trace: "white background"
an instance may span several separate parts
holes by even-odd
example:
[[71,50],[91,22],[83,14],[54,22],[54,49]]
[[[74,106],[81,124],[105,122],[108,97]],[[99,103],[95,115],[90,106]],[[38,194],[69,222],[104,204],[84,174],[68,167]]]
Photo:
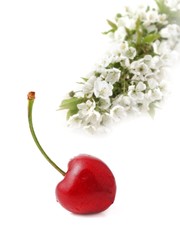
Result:
[[[16,239],[20,240],[41,239],[84,239],[88,240],[92,239],[151,240],[180,240],[180,143],[179,70],[179,62],[176,68],[171,69],[170,85],[171,93],[162,109],[158,111],[154,120],[148,117],[142,117],[123,122],[110,133],[103,136],[91,136],[66,128],[65,112],[56,111],[61,101],[67,92],[73,89],[80,77],[86,74],[103,53],[106,45],[105,36],[101,35],[102,31],[109,30],[105,20],[113,18],[127,2],[118,0],[100,0],[96,1],[70,0],[65,1],[53,0],[0,0],[0,7],[0,135],[1,145],[0,174],[0,239],[7,240]],[[86,216],[79,216],[69,213],[58,204],[55,199],[55,187],[62,178],[43,158],[36,147],[30,135],[27,119],[27,102],[26,95],[31,90],[36,91],[37,96],[34,107],[34,123],[39,140],[53,160],[66,171],[68,162],[72,157],[81,153],[86,153],[97,156],[107,163],[114,173],[117,183],[117,194],[115,202],[108,210],[98,215]],[[129,0],[128,4],[137,5],[138,1]]]

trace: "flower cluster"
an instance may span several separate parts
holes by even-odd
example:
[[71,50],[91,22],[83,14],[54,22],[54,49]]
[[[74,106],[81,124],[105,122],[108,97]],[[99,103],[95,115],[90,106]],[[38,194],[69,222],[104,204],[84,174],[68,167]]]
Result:
[[133,113],[139,114],[143,112],[153,114],[155,109],[158,105],[163,100],[166,93],[166,82],[165,73],[167,67],[170,66],[172,59],[180,48],[180,27],[178,24],[178,17],[180,12],[179,7],[180,5],[178,0],[176,0],[176,5],[170,6],[170,1],[156,0],[158,7],[140,7],[135,10],[126,7],[123,13],[118,13],[113,22],[108,20],[111,29],[103,34],[110,35],[111,41],[110,49],[100,62],[96,64],[94,68],[87,76],[83,78],[81,83],[77,92],[72,91],[66,99],[61,102],[60,109],[68,109],[67,116],[69,126],[82,127],[88,131],[95,132],[100,129],[104,129],[114,122],[118,122],[123,118]]

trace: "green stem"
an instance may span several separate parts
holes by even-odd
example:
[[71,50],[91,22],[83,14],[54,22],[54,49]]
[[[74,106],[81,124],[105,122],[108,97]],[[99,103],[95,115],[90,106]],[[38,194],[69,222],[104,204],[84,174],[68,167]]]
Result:
[[29,92],[28,95],[28,119],[30,131],[35,143],[36,143],[37,146],[40,151],[49,163],[59,172],[60,172],[64,177],[66,173],[55,164],[49,157],[43,149],[40,144],[36,136],[33,125],[32,117],[32,113],[33,107],[35,96],[35,92]]

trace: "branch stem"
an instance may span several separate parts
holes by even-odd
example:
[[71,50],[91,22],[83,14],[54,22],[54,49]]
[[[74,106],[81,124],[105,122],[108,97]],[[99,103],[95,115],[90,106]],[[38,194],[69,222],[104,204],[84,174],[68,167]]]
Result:
[[30,131],[34,141],[36,145],[42,154],[51,165],[59,172],[60,172],[64,177],[66,173],[53,162],[46,153],[40,144],[34,130],[32,116],[33,106],[35,98],[35,92],[29,92],[27,97],[28,99],[28,119]]

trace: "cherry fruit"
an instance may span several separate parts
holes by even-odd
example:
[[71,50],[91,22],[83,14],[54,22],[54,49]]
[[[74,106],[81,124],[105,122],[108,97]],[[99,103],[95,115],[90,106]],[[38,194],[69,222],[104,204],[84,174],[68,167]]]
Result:
[[35,96],[35,92],[28,92],[28,117],[30,130],[33,138],[37,146],[48,162],[65,177],[61,182],[59,182],[56,188],[56,198],[59,203],[66,209],[71,212],[78,214],[85,214],[98,213],[103,211],[107,209],[114,201],[116,193],[116,184],[115,179],[111,171],[105,163],[99,159],[95,157],[89,155],[83,154],[77,156],[70,160],[68,164],[68,169],[66,173],[54,163],[45,152],[41,146],[37,138],[33,127],[32,116],[32,112]]
[[115,179],[112,173],[105,163],[98,159],[94,157],[87,155],[79,155],[71,160],[68,165],[68,170],[63,180],[57,185],[56,189],[56,193],[57,201],[65,208],[70,211],[74,213],[84,214],[89,213],[95,213],[103,211],[109,207],[114,201],[116,189]]

